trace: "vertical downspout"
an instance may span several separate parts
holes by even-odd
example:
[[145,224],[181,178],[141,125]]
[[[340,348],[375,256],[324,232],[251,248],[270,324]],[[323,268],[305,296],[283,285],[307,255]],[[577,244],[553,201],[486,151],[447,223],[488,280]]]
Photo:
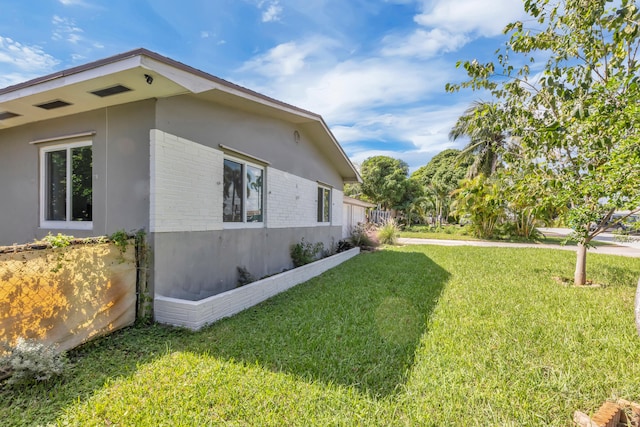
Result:
[[109,135],[109,131],[108,108],[110,107],[105,107],[105,193],[104,200],[105,204],[104,225],[105,229],[103,234],[108,236],[108,155]]

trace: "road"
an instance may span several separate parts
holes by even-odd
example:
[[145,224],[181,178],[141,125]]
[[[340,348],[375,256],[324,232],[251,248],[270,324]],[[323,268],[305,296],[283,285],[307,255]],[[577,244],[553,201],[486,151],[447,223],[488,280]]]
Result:
[[[408,238],[400,238],[398,243],[405,244],[426,244],[448,246],[467,246],[490,247],[515,247],[544,248],[576,251],[576,246],[566,246],[546,244],[526,243],[513,243],[494,241],[472,241],[450,240],[430,239]],[[604,233],[596,239],[605,242],[609,242],[613,244],[595,247],[589,249],[589,253],[598,253],[612,255],[618,255],[630,257],[640,258],[640,242],[622,243],[614,242],[612,233]],[[540,231],[547,236],[565,236],[569,234],[571,230],[567,229],[553,228],[541,228]]]

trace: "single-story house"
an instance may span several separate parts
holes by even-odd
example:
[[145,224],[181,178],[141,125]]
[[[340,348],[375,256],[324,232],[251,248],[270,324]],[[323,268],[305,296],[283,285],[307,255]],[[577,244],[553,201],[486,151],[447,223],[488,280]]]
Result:
[[367,209],[372,209],[377,207],[377,205],[351,197],[343,196],[343,209],[342,232],[343,238],[348,238],[351,234],[353,229],[360,224],[363,224],[367,222]]
[[320,115],[289,105],[147,50],[139,49],[0,89],[0,245],[29,242],[58,232],[79,237],[108,235],[120,230],[146,230],[152,256],[150,279],[155,295],[196,300],[237,287],[239,265],[258,278],[291,268],[290,246],[300,241],[323,242],[326,248],[342,238],[343,204],[343,183],[360,181],[358,173]]

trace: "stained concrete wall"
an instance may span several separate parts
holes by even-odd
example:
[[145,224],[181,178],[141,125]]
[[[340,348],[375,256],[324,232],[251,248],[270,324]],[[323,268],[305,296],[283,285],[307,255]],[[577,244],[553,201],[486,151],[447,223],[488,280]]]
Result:
[[[51,233],[55,234],[59,232],[80,237],[110,234],[121,229],[130,230],[148,227],[149,209],[149,130],[154,124],[154,100],[149,100],[101,109],[68,117],[44,121],[0,131],[0,245],[29,242]],[[31,141],[95,130],[95,135],[89,138],[93,143],[93,230],[56,229],[40,228],[39,202],[40,198],[39,169],[40,147],[71,142],[66,140],[40,144],[30,144]]]

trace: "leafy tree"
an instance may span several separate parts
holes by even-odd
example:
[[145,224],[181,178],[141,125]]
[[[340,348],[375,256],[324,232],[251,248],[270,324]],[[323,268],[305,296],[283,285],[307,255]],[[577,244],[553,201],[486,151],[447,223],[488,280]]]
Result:
[[362,195],[361,183],[345,183],[343,189],[344,195],[349,197],[356,198],[360,198]]
[[460,183],[464,178],[470,165],[470,157],[465,157],[460,160],[461,154],[461,150],[451,149],[447,149],[434,156],[427,165],[421,167],[411,175],[411,179],[420,183],[425,189],[425,193],[430,196],[433,201],[432,208],[432,216],[441,219],[448,216],[452,199],[451,193],[459,187]]
[[[539,199],[557,206],[568,206],[567,222],[573,230],[572,237],[578,244],[574,283],[581,286],[586,280],[586,250],[593,238],[604,230],[606,222],[616,210],[626,209],[636,213],[640,204],[640,107],[640,63],[636,58],[640,47],[639,14],[635,1],[579,0],[525,0],[524,8],[537,22],[538,29],[527,29],[522,22],[513,22],[504,31],[511,35],[504,52],[497,55],[497,64],[468,61],[462,64],[471,79],[459,85],[448,85],[448,90],[457,90],[463,87],[487,90],[501,102],[499,119],[518,144],[505,152],[505,160],[510,168],[521,170],[521,188],[526,191],[532,187]],[[512,61],[526,59],[535,66]],[[543,58],[544,63],[537,65],[539,58]]]
[[366,159],[362,164],[361,169],[362,182],[361,187],[362,194],[374,203],[378,203],[386,210],[402,204],[405,197],[407,186],[408,165],[404,161],[385,156],[375,156]]
[[453,206],[457,215],[461,216],[468,215],[470,218],[472,231],[477,237],[486,238],[493,238],[496,227],[504,217],[505,213],[505,202],[500,191],[498,181],[489,181],[482,173],[474,178],[464,180],[461,187],[454,191],[455,199]]
[[475,101],[457,121],[449,134],[451,141],[463,136],[469,137],[470,141],[464,148],[459,156],[459,161],[463,161],[467,156],[472,156],[473,162],[468,169],[467,177],[472,178],[482,173],[488,178],[495,173],[499,165],[501,150],[505,147],[506,139],[500,116],[499,106],[494,103]]

